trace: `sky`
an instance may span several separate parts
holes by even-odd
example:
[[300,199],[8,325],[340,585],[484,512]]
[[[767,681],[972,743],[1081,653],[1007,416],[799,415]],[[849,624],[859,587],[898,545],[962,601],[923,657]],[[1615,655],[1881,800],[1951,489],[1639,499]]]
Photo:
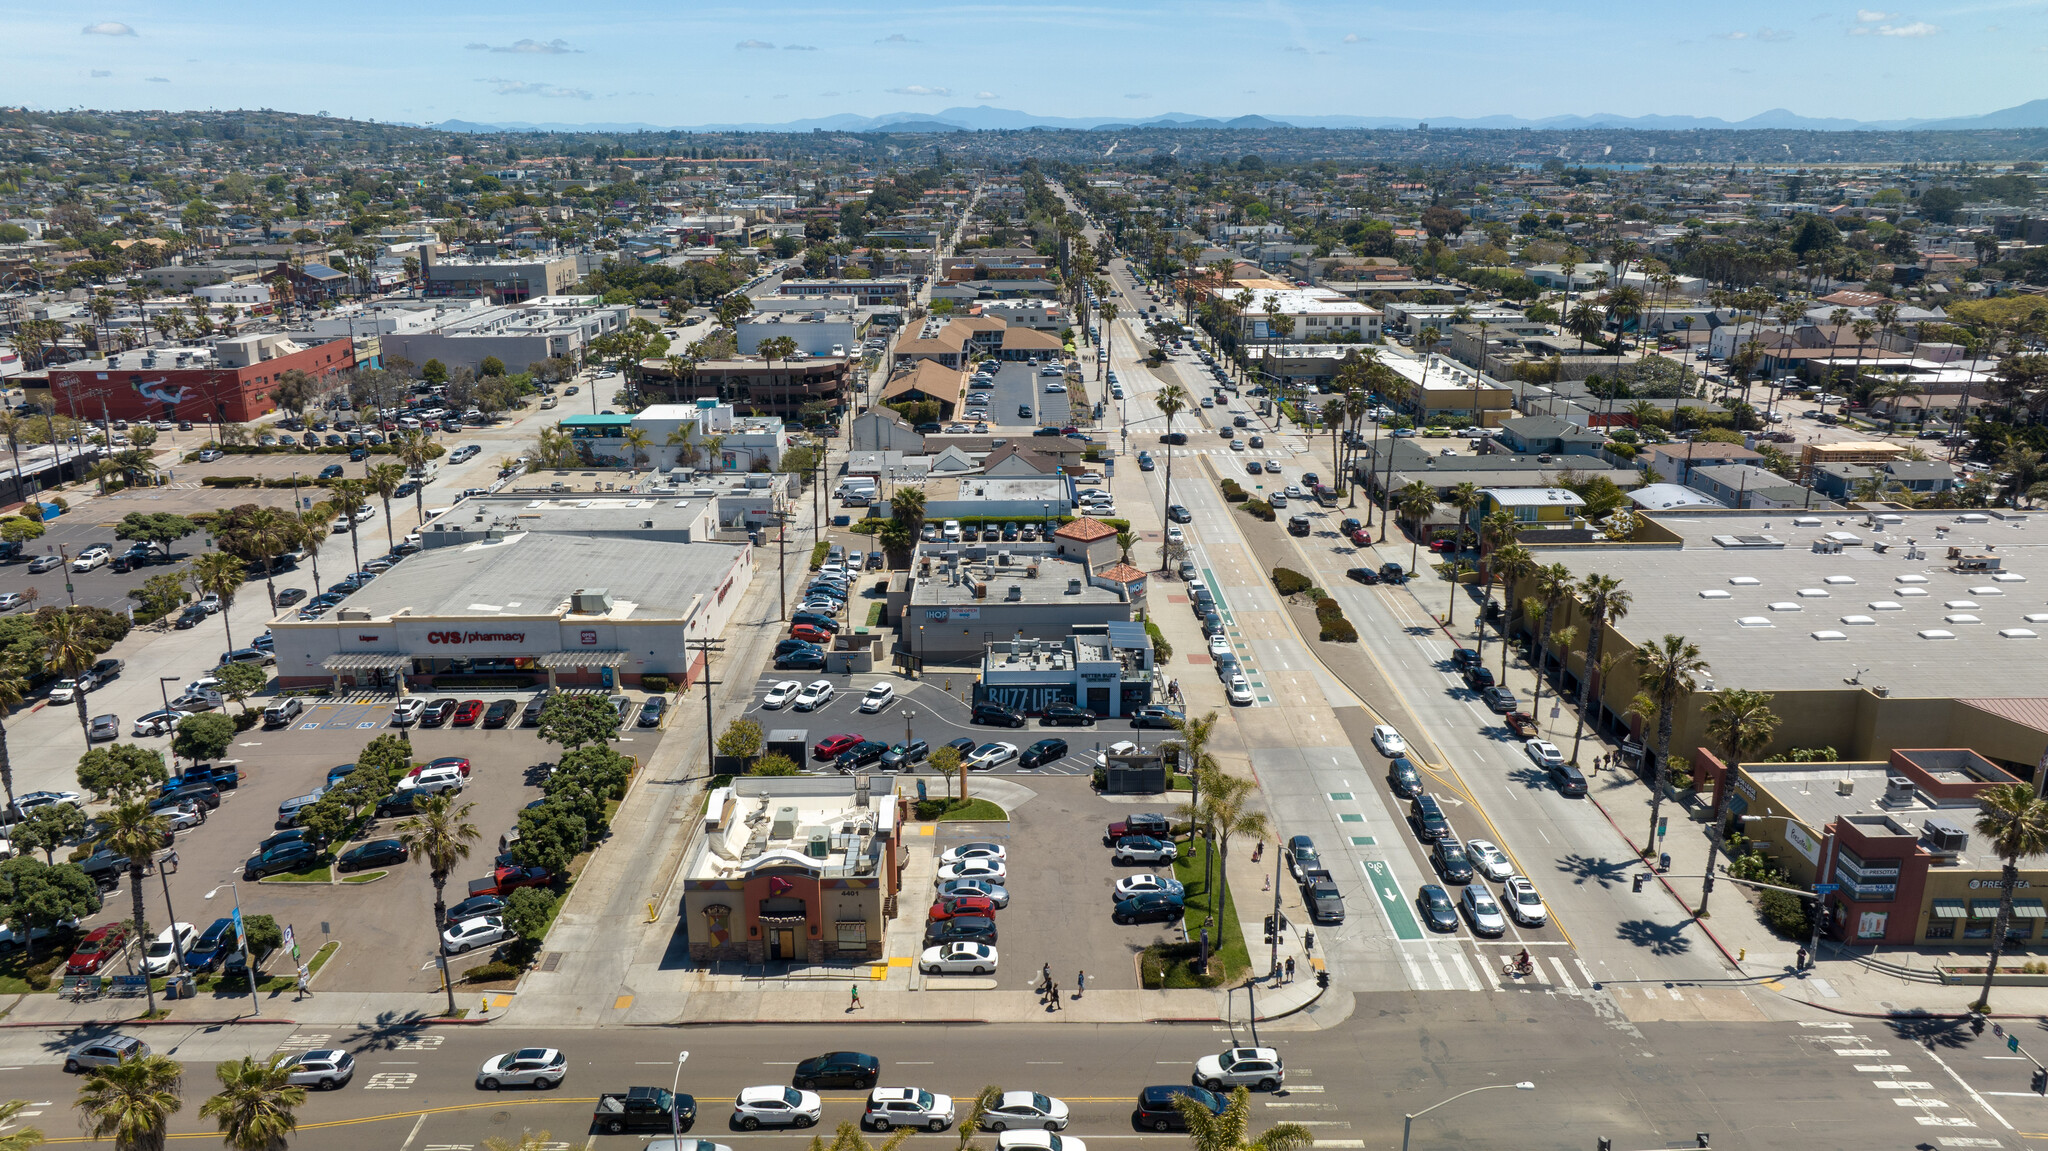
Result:
[[1661,0],[1413,0],[1405,4],[1263,0],[1123,0],[1119,3],[873,0],[606,0],[432,4],[369,0],[309,5],[212,0],[1,3],[0,103],[40,108],[275,109],[409,122],[774,122],[846,112],[871,115],[984,104],[1055,116],[1248,115],[1543,116],[1565,114],[1685,114],[1740,119],[1771,109],[1866,120],[1972,115],[2048,96],[2048,0],[1897,1],[1882,8],[1761,0],[1682,4]]

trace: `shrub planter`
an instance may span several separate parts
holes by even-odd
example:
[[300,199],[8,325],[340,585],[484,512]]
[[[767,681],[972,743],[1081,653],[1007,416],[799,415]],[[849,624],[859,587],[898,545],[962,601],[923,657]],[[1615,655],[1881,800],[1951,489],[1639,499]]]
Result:
[[[1993,986],[2028,987],[2048,987],[2048,972],[2027,972],[2022,966],[2007,966],[2001,965],[1993,976]],[[1985,966],[1949,966],[1936,964],[1934,969],[1944,984],[1981,985],[1985,971]]]

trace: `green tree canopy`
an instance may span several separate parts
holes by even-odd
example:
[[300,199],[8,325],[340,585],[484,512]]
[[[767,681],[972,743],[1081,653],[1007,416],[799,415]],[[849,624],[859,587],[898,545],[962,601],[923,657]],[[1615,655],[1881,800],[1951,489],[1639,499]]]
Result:
[[126,515],[115,528],[116,539],[145,542],[159,549],[167,558],[170,554],[170,545],[196,531],[197,525],[186,517],[170,513],[132,512]]
[[42,851],[47,863],[54,863],[54,851],[59,847],[74,841],[84,834],[89,821],[83,810],[71,803],[46,803],[32,809],[23,820],[8,832],[15,846],[23,851]]
[[101,909],[101,897],[96,883],[78,865],[70,863],[49,865],[26,854],[0,862],[0,911],[12,925],[27,928],[22,933],[30,939],[30,954],[34,955],[32,930],[52,930],[62,920],[85,918]]
[[116,743],[89,749],[79,760],[77,776],[81,788],[91,793],[96,801],[140,798],[169,778],[163,755],[158,751],[137,745]]
[[189,716],[180,721],[173,734],[172,749],[175,755],[197,762],[221,757],[232,744],[237,732],[233,720],[217,711]]
[[618,728],[617,712],[606,696],[595,694],[573,694],[558,693],[551,695],[543,707],[539,722],[540,737],[570,750],[592,743],[603,744],[616,735]]

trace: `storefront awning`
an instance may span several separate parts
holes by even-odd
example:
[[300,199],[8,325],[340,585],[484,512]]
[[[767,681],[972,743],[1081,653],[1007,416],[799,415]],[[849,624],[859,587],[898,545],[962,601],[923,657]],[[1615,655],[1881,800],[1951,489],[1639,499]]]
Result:
[[2044,908],[2043,900],[2038,899],[2014,899],[2013,911],[2015,918],[2042,919],[2048,919],[2048,908]]
[[1970,918],[1990,919],[1996,917],[1999,904],[1999,900],[1978,900],[1974,899],[1969,901],[1970,913]]
[[544,654],[538,657],[537,662],[542,669],[557,670],[580,668],[617,668],[623,665],[630,653],[620,650],[581,650]]
[[330,672],[384,671],[399,672],[406,670],[412,662],[412,656],[403,653],[381,652],[352,652],[327,656],[321,663],[323,670]]
[[1967,913],[1962,900],[1936,898],[1933,902],[1932,908],[1934,918],[1952,919],[1967,918]]

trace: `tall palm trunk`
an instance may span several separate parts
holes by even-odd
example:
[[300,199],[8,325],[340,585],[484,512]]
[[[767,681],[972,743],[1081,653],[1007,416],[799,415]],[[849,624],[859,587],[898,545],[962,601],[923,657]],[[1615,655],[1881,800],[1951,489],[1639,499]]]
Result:
[[1649,823],[1645,841],[1646,848],[1655,844],[1659,815],[1668,773],[1668,754],[1674,723],[1673,713],[1676,699],[1668,697],[1660,700],[1658,716],[1657,739],[1652,780],[1652,802],[1649,814]]
[[5,810],[12,811],[15,807],[15,793],[10,751],[4,718],[0,718],[0,788],[4,788],[6,806]]
[[1589,605],[1587,651],[1580,690],[1571,761],[1576,767],[1586,722],[1586,715],[1592,699],[1592,689],[1599,665],[1600,650],[1604,639],[1604,604],[1596,601]]
[[1991,988],[2006,941],[2012,914],[2013,894],[2020,878],[2015,859],[2006,858],[2002,863],[2000,885],[2000,903],[1994,922],[1994,931],[1986,965],[1984,979],[1977,1002],[1978,1011],[1988,1010]]
[[[448,873],[436,871],[430,874],[435,894],[434,901],[434,922],[437,932],[446,921],[445,889],[448,878]],[[447,996],[447,1014],[452,1017],[456,1014],[457,1009],[453,995],[452,978],[448,975],[444,966],[444,986]]]
[[[143,880],[148,859],[130,860],[129,871],[130,888],[137,943],[137,947],[146,949],[150,941],[145,915]],[[154,986],[146,981],[145,985],[148,1011],[150,1016],[155,1016]]]

